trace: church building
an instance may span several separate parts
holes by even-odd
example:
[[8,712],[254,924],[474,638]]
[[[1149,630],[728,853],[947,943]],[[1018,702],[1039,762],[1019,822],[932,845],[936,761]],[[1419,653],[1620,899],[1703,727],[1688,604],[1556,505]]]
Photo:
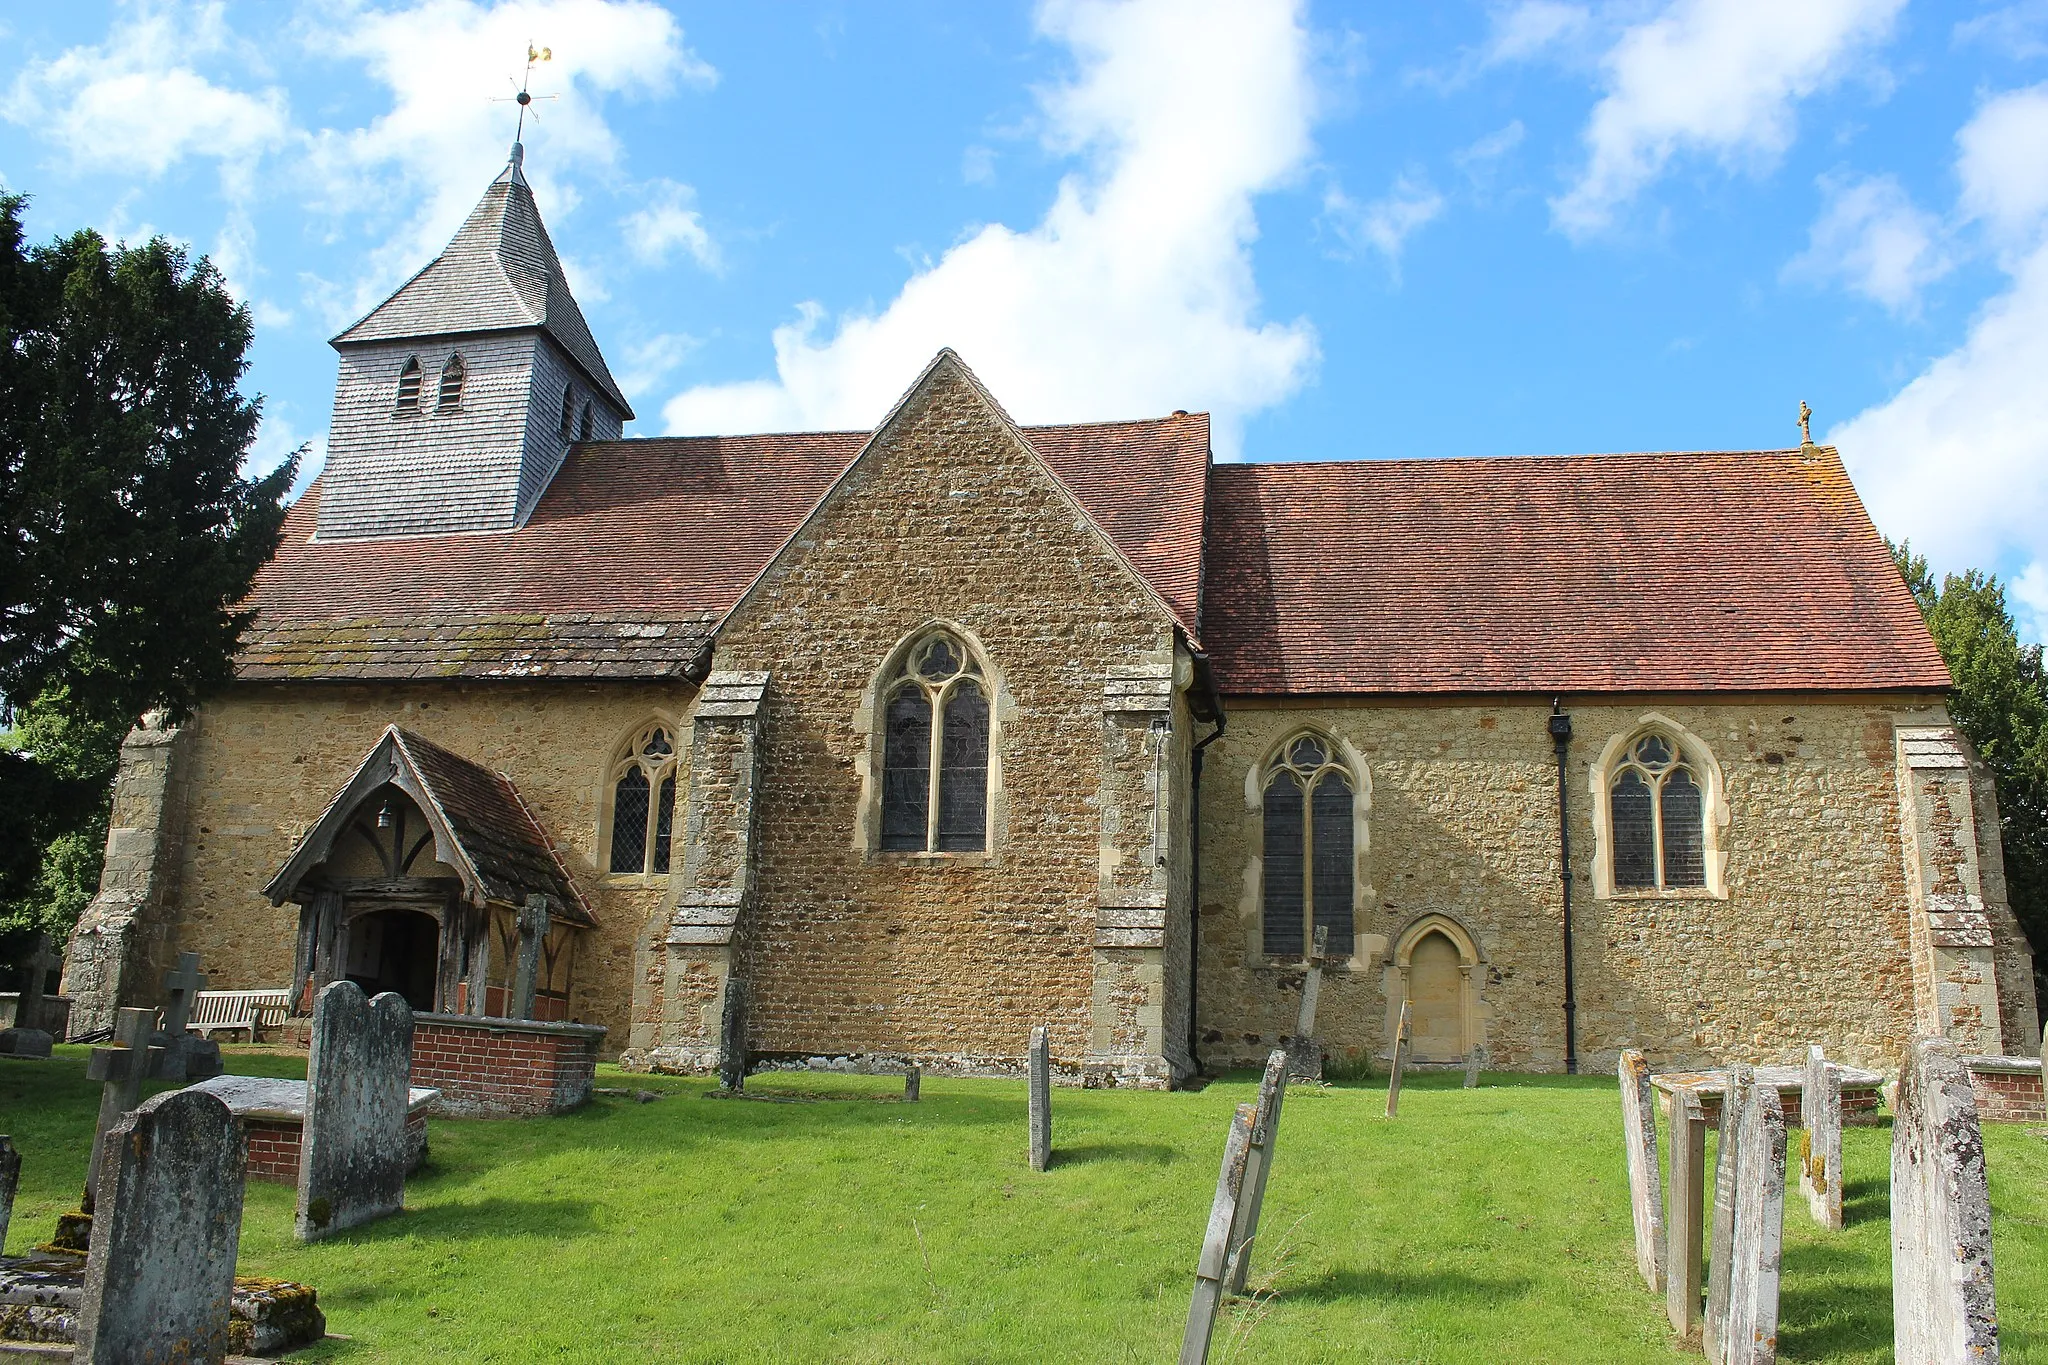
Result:
[[1894,1067],[1911,1036],[1942,1032],[1970,1053],[2027,1053],[2040,1046],[2030,951],[2006,902],[1992,786],[1944,707],[1950,676],[1834,449],[1218,465],[1201,412],[1062,426],[1019,426],[958,355],[942,350],[872,430],[622,440],[633,413],[569,289],[515,152],[443,254],[342,335],[328,459],[254,586],[234,684],[177,728],[146,720],[124,745],[103,883],[66,955],[74,1037],[158,998],[163,968],[195,950],[216,988],[287,988],[300,1007],[341,976],[447,1015],[503,1015],[521,923],[546,925],[534,1017],[605,1025],[607,1054],[639,1069],[708,1071],[734,1046],[767,1061],[863,1055],[962,1073],[1013,1073],[1040,1023],[1065,1074],[1095,1084],[1159,1086],[1262,1059],[1291,1035],[1310,954],[1325,964],[1317,1035],[1332,1068],[1382,1065],[1405,1005],[1417,1060],[1515,1070],[1607,1069],[1631,1046],[1660,1066],[1796,1060],[1812,1042],[1847,1062]]

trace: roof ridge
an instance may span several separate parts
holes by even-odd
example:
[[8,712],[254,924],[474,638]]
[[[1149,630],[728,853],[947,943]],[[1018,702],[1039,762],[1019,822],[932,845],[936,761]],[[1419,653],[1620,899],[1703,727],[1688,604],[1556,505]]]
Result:
[[[1415,466],[1434,467],[1453,464],[1556,463],[1636,459],[1695,459],[1731,457],[1804,456],[1808,447],[1783,448],[1585,452],[1431,456],[1361,456],[1308,459],[1283,458],[1250,460],[1218,461],[1217,470],[1249,470],[1344,467],[1353,466]],[[1833,446],[1815,445],[1812,451],[1838,453]]]

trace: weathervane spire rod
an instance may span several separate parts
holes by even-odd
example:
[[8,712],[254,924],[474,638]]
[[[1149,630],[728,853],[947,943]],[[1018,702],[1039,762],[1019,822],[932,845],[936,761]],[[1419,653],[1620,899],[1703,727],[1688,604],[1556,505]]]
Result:
[[[510,98],[520,107],[510,159],[511,166],[515,171],[523,163],[523,135],[524,121],[530,107],[535,99],[555,99],[554,94],[535,96],[530,90],[532,72],[536,64],[552,61],[551,47],[536,46],[529,40],[522,79],[516,86],[516,94]],[[538,110],[533,114],[538,119]]]

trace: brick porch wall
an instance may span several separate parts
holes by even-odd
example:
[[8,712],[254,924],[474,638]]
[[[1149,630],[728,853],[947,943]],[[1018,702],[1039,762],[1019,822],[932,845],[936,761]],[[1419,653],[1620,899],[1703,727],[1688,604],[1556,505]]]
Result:
[[[244,1121],[248,1144],[247,1179],[296,1185],[299,1173],[303,1126],[299,1121],[249,1118]],[[409,1114],[406,1126],[406,1138],[411,1155],[407,1170],[416,1169],[427,1153],[426,1115],[423,1111]]]
[[1980,1119],[1988,1121],[2019,1122],[2048,1122],[2048,1095],[2044,1095],[2043,1065],[2037,1060],[2020,1058],[1971,1057],[1967,1059]]
[[600,1026],[418,1013],[414,1020],[411,1084],[441,1090],[435,1113],[460,1117],[514,1117],[564,1113],[582,1104],[591,1096],[598,1051],[608,1030]]

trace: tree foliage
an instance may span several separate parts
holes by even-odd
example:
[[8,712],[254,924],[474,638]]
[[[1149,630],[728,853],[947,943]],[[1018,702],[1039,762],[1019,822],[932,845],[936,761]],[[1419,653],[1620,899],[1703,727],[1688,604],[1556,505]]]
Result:
[[259,421],[259,402],[240,393],[252,323],[211,265],[159,237],[139,246],[112,245],[87,230],[36,247],[25,246],[22,197],[0,194],[0,695],[13,728],[0,752],[0,816],[11,836],[0,844],[0,931],[38,926],[65,932],[97,881],[108,795],[121,737],[139,715],[160,708],[177,720],[231,677],[233,649],[249,617],[236,608],[276,544],[297,457],[261,479],[239,473]]
[[1937,587],[1924,558],[1903,543],[1892,546],[1895,559],[1955,680],[1949,711],[1994,774],[2009,899],[2041,966],[2048,966],[2048,682],[2041,645],[2021,644],[1999,579],[1976,570],[1945,576]]

